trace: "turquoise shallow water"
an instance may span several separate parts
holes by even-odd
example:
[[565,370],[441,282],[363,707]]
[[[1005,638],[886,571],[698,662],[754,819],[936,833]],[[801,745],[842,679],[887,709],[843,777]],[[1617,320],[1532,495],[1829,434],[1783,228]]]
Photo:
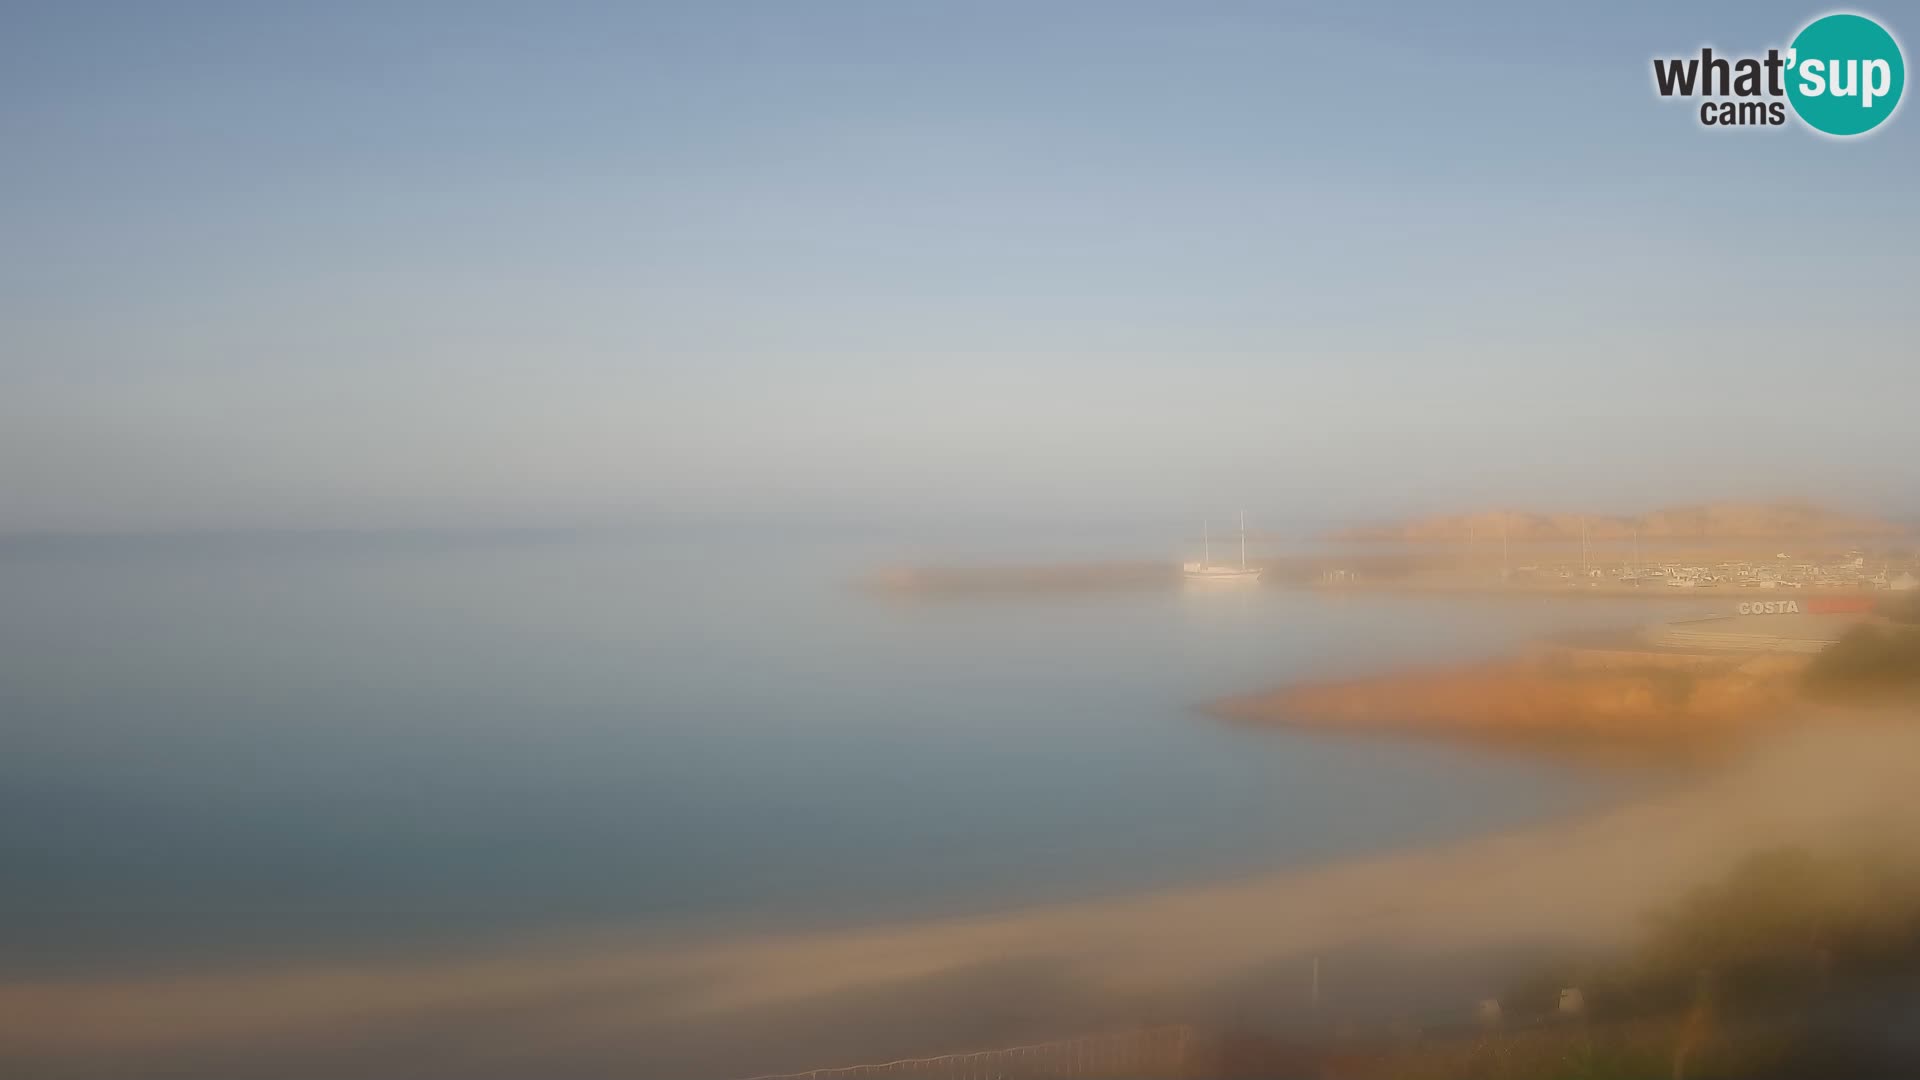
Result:
[[[1344,598],[1273,589],[893,602],[846,588],[847,578],[879,557],[967,557],[967,541],[919,543],[843,529],[775,543],[725,530],[660,527],[608,533],[16,542],[0,548],[0,702],[8,743],[0,762],[0,945],[16,970],[51,971],[171,964],[271,952],[409,948],[586,928],[837,922],[990,908],[1203,880],[1453,837],[1595,806],[1649,781],[1646,776],[1423,742],[1231,730],[1193,712],[1195,702],[1296,677],[1494,653],[1542,630],[1645,619],[1645,612],[1607,604],[1373,596]],[[1010,549],[1176,558],[1180,552],[1104,535],[975,544],[971,557],[1001,560]]]

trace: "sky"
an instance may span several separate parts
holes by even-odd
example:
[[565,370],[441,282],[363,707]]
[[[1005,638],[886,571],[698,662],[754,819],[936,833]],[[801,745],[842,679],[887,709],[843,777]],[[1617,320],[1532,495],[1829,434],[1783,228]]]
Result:
[[[1779,47],[1823,8],[1781,3],[1438,4],[820,3],[7,4],[0,41],[0,532],[535,526],[731,508],[981,514],[1260,510],[1326,519],[1497,504],[1620,512],[1714,497],[1814,496],[1844,507],[1920,515],[1920,367],[1915,361],[1920,121],[1910,104],[1871,137],[1832,141],[1799,127],[1716,131],[1652,90],[1651,58]],[[1919,41],[1920,10],[1863,9]]]

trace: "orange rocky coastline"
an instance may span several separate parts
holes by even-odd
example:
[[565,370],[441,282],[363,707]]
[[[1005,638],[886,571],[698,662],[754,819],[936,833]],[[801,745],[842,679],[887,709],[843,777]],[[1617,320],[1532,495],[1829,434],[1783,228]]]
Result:
[[1394,732],[1525,740],[1694,741],[1746,733],[1778,719],[1794,704],[1801,659],[1769,655],[1681,665],[1576,663],[1551,652],[1529,657],[1355,679],[1309,682],[1213,702],[1206,711],[1238,723],[1369,732]]

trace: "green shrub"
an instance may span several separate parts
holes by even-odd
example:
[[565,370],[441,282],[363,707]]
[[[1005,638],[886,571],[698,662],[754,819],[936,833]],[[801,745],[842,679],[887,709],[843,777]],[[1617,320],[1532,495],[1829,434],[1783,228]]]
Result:
[[1911,861],[1859,856],[1819,856],[1800,849],[1779,849],[1750,856],[1722,881],[1700,889],[1654,918],[1647,942],[1622,980],[1644,989],[1679,987],[1701,971],[1713,971],[1716,985],[1731,997],[1764,997],[1817,983],[1821,969],[1831,964],[1855,973],[1889,964],[1910,964],[1920,943],[1920,875]]
[[1804,678],[1808,689],[1820,691],[1872,690],[1920,686],[1920,628],[1899,626],[1884,629],[1871,625],[1860,625],[1818,655],[1807,669]]

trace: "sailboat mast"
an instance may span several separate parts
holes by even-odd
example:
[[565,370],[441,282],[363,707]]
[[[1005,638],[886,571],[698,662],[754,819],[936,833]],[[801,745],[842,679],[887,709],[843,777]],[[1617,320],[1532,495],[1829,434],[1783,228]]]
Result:
[[1210,548],[1210,520],[1203,519],[1203,567],[1211,565]]
[[1239,512],[1240,540],[1240,568],[1243,572],[1247,569],[1246,562],[1246,536],[1244,508]]

